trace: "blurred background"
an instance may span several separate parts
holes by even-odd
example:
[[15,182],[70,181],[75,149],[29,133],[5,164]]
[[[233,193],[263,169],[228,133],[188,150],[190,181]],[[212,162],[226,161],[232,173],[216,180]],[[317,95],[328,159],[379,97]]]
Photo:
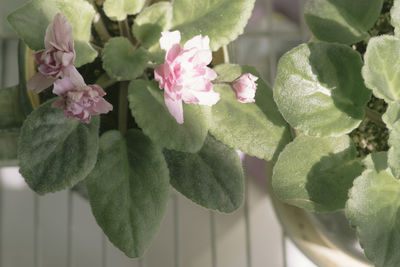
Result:
[[[192,203],[173,190],[160,231],[150,248],[142,259],[129,259],[111,245],[93,219],[88,202],[75,192],[65,191],[40,197],[31,192],[19,174],[17,167],[0,167],[0,267],[123,267],[265,267],[306,267],[315,266],[293,244],[286,236],[275,215],[267,190],[266,178],[271,170],[261,161],[248,157],[245,161],[248,178],[246,182],[246,202],[235,214],[226,215],[208,211]],[[302,15],[302,7],[305,0],[257,0],[253,15],[244,33],[232,46],[234,62],[241,64],[248,64],[257,67],[266,81],[272,85],[278,60],[281,55],[298,44],[308,40],[310,35],[305,26]],[[8,13],[23,4],[25,0],[0,0],[0,88],[18,84],[17,48],[18,40],[7,24],[5,19]]]

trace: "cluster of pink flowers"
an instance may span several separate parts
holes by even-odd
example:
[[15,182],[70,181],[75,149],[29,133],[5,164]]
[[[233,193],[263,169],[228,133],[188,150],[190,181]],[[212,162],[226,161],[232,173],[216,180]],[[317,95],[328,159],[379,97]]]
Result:
[[[166,51],[165,62],[156,68],[155,73],[155,78],[159,83],[160,89],[164,89],[164,97],[165,103],[169,111],[179,124],[184,123],[183,109],[182,102],[203,105],[211,106],[217,103],[220,98],[219,94],[213,91],[213,85],[212,81],[218,76],[211,68],[207,67],[211,62],[212,58],[212,53],[210,49],[208,36],[197,35],[185,43],[182,48],[180,44],[181,36],[178,30],[173,32],[163,32],[160,41],[161,48]],[[237,99],[243,103],[254,102],[256,86],[255,82],[258,78],[250,74],[244,74],[231,84],[236,94]]]
[[97,85],[86,85],[82,77],[73,64],[75,59],[74,41],[72,34],[72,28],[64,15],[58,13],[54,18],[53,22],[47,27],[44,44],[46,48],[35,53],[35,58],[39,65],[38,72],[28,81],[27,88],[37,93],[39,93],[53,84],[53,93],[62,97],[53,103],[53,107],[63,107],[65,115],[69,118],[75,118],[85,123],[89,123],[92,115],[107,113],[113,109],[112,105],[102,98],[105,94],[103,89]]

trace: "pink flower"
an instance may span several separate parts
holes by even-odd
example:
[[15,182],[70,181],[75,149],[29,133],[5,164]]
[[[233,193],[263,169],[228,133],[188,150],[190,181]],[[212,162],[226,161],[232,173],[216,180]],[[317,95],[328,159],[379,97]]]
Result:
[[102,97],[106,94],[100,86],[96,85],[86,85],[79,73],[77,71],[70,77],[65,77],[62,79],[58,79],[54,84],[53,93],[62,97],[52,104],[53,107],[63,107],[65,116],[68,118],[75,118],[84,123],[90,123],[91,116],[110,112],[114,107]]
[[255,95],[257,87],[257,84],[255,83],[258,79],[259,78],[249,73],[247,73],[242,75],[238,78],[232,83],[232,86],[235,92],[236,98],[242,103],[248,103],[255,102]]
[[54,18],[52,23],[47,27],[44,44],[45,45],[45,49],[39,51],[34,54],[35,58],[39,65],[38,71],[28,82],[27,87],[37,93],[38,93],[45,89],[54,83],[58,78],[63,77],[64,73],[68,68],[73,67],[73,63],[75,59],[74,41],[72,34],[72,28],[65,16],[58,12]]
[[209,46],[209,40],[208,36],[203,37],[198,35],[187,41],[183,47],[180,46],[180,40],[181,38],[179,30],[173,32],[163,32],[160,41],[161,48],[166,51],[165,62],[156,68],[155,73],[155,78],[159,83],[160,89],[164,89],[164,97],[165,103],[169,111],[179,124],[184,123],[182,101],[189,103],[212,106],[219,101],[219,94],[213,91],[213,84],[210,82],[218,76],[212,69],[206,66],[212,61],[212,53]]

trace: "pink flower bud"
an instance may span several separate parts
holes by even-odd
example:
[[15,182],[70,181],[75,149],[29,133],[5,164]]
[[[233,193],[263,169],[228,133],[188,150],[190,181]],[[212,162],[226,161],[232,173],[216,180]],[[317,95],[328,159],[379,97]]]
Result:
[[259,78],[249,73],[247,73],[242,75],[233,82],[232,86],[235,92],[236,98],[242,103],[248,103],[255,102],[255,95],[257,87],[257,84],[255,83],[258,79]]
[[202,37],[200,34],[187,41],[182,48],[180,42],[181,37],[179,31],[172,32],[163,32],[160,41],[161,48],[166,51],[165,62],[156,68],[155,73],[155,78],[159,83],[160,89],[164,89],[164,97],[165,103],[169,111],[179,124],[184,123],[182,102],[195,104],[212,106],[219,101],[219,94],[213,91],[213,84],[210,82],[218,76],[212,69],[206,66],[212,61],[212,53],[209,46],[209,40],[208,36]]
[[37,93],[38,93],[45,89],[54,83],[58,78],[63,77],[65,69],[73,65],[75,58],[74,42],[72,34],[72,28],[65,16],[58,12],[51,23],[47,28],[44,43],[45,49],[39,51],[34,54],[36,60],[39,65],[38,71],[28,82],[27,87]]
[[52,104],[53,107],[63,107],[65,116],[68,118],[75,118],[84,123],[90,123],[91,116],[100,114],[107,113],[113,109],[113,106],[102,97],[106,94],[100,86],[96,85],[86,85],[77,71],[70,77],[65,77],[62,79],[58,79],[54,84],[53,93],[62,97]]

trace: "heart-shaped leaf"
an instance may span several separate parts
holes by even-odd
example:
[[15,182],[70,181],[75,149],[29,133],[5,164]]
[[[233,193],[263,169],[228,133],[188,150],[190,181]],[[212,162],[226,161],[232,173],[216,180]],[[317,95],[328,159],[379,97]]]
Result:
[[331,42],[337,42],[347,44],[352,44],[365,39],[369,36],[368,31],[374,25],[380,14],[382,8],[383,0],[333,0],[308,0],[305,6],[305,20],[312,32],[319,40]]
[[361,246],[362,246],[367,257],[378,267],[396,267],[400,265],[400,254],[397,252],[400,247],[400,182],[384,169],[374,170],[369,169],[363,172],[361,176],[355,179],[353,188],[350,190],[349,197],[346,206],[346,216],[357,231]]
[[194,154],[181,152],[170,150],[164,150],[164,154],[170,171],[171,183],[174,187],[185,196],[200,205],[206,208],[229,213],[235,210],[241,205],[244,196],[243,175],[243,171],[240,160],[236,151],[226,146],[218,141],[212,136],[208,136],[202,148],[199,152]]
[[344,208],[347,199],[348,191],[351,187],[354,179],[361,174],[362,170],[361,163],[356,159],[357,153],[353,144],[347,135],[339,137],[325,137],[321,138],[302,135],[296,138],[291,144],[287,145],[283,152],[281,153],[273,171],[272,184],[276,195],[283,201],[287,203],[310,211],[321,212],[329,212]]
[[154,45],[158,44],[159,40],[161,36],[161,32],[170,28],[172,17],[172,6],[170,2],[160,2],[152,5],[143,10],[136,18],[133,27],[133,32],[136,38],[141,42],[143,46],[148,48]]
[[371,97],[371,92],[365,86],[361,74],[362,61],[360,55],[348,46],[320,42],[300,45],[284,55],[279,61],[277,77],[274,88],[274,98],[284,118],[296,129],[305,134],[313,136],[339,136],[350,132],[359,125],[364,116],[364,107]]
[[20,163],[20,172],[29,186],[37,193],[43,194],[64,189],[73,185],[86,177],[93,168],[96,162],[98,146],[99,116],[93,116],[90,124],[85,124],[73,119],[67,119],[64,114],[62,109],[51,107],[53,100],[50,100],[42,105],[28,116],[22,127],[18,148],[18,156]]
[[164,102],[163,92],[158,87],[158,83],[154,81],[135,80],[130,83],[128,97],[132,113],[137,123],[143,131],[152,141],[169,149],[186,152],[194,153],[201,149],[208,132],[210,124],[211,111],[211,107],[192,104],[183,104],[184,116],[184,124],[178,124],[173,116],[169,112]]
[[169,193],[169,177],[167,165],[159,148],[138,130],[129,130],[124,139],[119,132],[114,130],[104,133],[100,139],[98,160],[95,167],[86,180],[90,204],[97,222],[112,243],[130,257],[137,257],[142,256],[156,234],[165,212]]
[[372,89],[375,96],[383,99],[388,102],[392,102],[400,99],[400,70],[396,66],[400,64],[400,58],[395,55],[400,55],[400,39],[396,37],[387,35],[371,38],[368,44],[367,50],[364,56],[365,64],[362,70],[363,77],[368,88]]
[[182,37],[182,41],[186,41],[195,36],[200,34],[204,36],[208,35],[210,39],[210,46],[213,51],[218,50],[221,46],[226,45],[230,42],[236,39],[238,35],[242,34],[247,22],[251,15],[254,5],[255,0],[211,0],[207,1],[191,0],[175,0],[173,3],[173,14],[172,29],[181,31]]
[[78,67],[86,63],[92,62],[98,53],[88,44],[91,34],[91,24],[95,14],[93,7],[87,1],[81,0],[33,0],[12,13],[8,17],[8,21],[17,33],[20,38],[33,50],[39,50],[44,48],[45,31],[47,27],[52,21],[55,15],[60,12],[65,15],[72,26],[73,30],[73,35],[75,42],[76,57],[75,64]]
[[149,59],[147,51],[143,48],[135,49],[127,38],[121,37],[116,37],[110,39],[105,45],[102,56],[103,62],[103,67],[106,71],[108,75],[118,81],[125,80],[130,80],[134,79],[142,74],[146,67]]
[[261,79],[260,75],[254,68],[247,66],[242,66],[227,64],[217,66],[214,70],[219,74],[216,82],[230,82],[234,80],[244,73],[251,73],[260,78],[257,80],[258,88],[256,92],[256,103],[241,103],[237,100],[231,86],[221,84],[215,86],[215,90],[220,93],[221,98],[219,102],[212,107],[212,121],[210,131],[217,139],[230,146],[240,150],[250,155],[269,160],[275,159],[279,153],[290,140],[290,132],[287,124],[280,114],[273,100],[272,91],[265,82]]
[[147,0],[105,0],[103,8],[107,16],[112,20],[116,20],[121,21],[125,19],[126,19],[127,15],[133,15],[139,13],[142,9],[146,1]]

